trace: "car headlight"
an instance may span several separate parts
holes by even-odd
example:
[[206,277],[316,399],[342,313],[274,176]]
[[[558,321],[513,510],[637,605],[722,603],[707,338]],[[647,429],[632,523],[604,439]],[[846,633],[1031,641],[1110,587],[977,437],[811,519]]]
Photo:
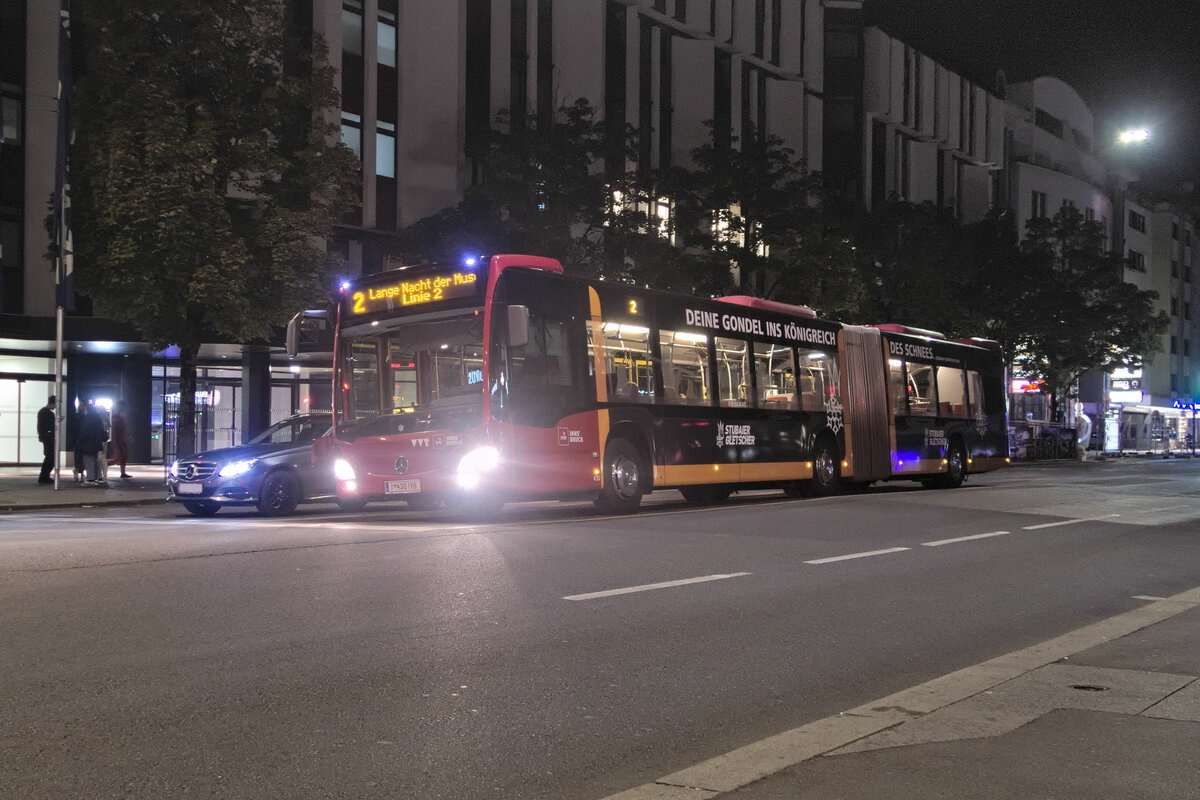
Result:
[[222,467],[218,473],[220,477],[229,478],[241,475],[249,471],[258,463],[258,459],[248,459],[229,463]]
[[459,462],[457,469],[457,481],[460,487],[467,489],[476,488],[482,479],[483,475],[496,469],[500,461],[500,454],[496,448],[489,446],[483,446],[474,449],[465,454]]
[[169,474],[173,477],[179,477],[179,460],[174,460],[169,469]]
[[347,460],[339,458],[334,461],[333,468],[333,473],[336,480],[343,481],[352,481],[356,480],[356,473],[353,467]]

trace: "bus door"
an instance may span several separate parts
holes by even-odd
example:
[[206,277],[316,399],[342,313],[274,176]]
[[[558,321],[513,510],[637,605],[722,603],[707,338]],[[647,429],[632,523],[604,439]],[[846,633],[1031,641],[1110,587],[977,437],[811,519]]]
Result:
[[892,356],[889,360],[889,369],[893,415],[895,425],[893,467],[896,473],[919,474],[940,472],[942,455],[945,448],[944,431],[938,425],[937,416],[938,407],[934,364]]

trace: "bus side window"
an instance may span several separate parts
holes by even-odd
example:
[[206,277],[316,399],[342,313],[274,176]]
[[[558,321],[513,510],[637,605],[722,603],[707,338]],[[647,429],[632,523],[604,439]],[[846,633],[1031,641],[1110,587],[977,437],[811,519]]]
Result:
[[757,341],[754,345],[754,356],[757,380],[757,405],[761,408],[779,410],[796,410],[800,408],[797,390],[793,351],[791,347]]
[[937,370],[937,393],[939,404],[939,417],[967,417],[967,408],[965,400],[965,392],[964,373],[962,369],[953,367],[939,366]]
[[828,400],[839,395],[838,371],[835,359],[825,352],[801,349],[797,351],[797,379],[801,397],[801,409],[807,411],[824,411]]
[[650,347],[648,327],[605,321],[602,325],[608,395],[610,402],[626,402],[653,403],[655,398],[654,372]]
[[983,395],[982,380],[979,372],[970,369],[967,373],[968,385],[969,414],[973,419],[983,413]]
[[893,414],[897,416],[904,416],[908,414],[908,395],[905,376],[904,363],[902,359],[889,359],[889,380],[891,392]]
[[750,407],[751,384],[751,378],[748,360],[748,344],[745,340],[717,337],[715,341],[717,361],[717,382],[720,393],[720,406],[725,407]]
[[915,363],[911,361],[907,363],[908,383],[909,414],[915,416],[933,416],[937,413],[933,366],[929,364]]
[[710,402],[712,385],[708,357],[708,337],[703,334],[660,330],[659,339],[662,358],[663,386],[663,403],[668,405],[707,406]]

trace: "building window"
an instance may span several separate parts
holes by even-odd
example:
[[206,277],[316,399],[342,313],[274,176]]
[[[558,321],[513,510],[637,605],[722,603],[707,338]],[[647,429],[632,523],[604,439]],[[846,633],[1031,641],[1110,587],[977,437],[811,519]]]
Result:
[[1035,110],[1035,124],[1040,128],[1048,132],[1061,139],[1063,136],[1063,122],[1059,119],[1039,108]]
[[1143,233],[1146,231],[1146,220],[1145,216],[1135,211],[1131,210],[1129,212],[1129,227]]
[[341,114],[341,139],[343,144],[350,148],[360,160],[362,156],[362,119],[360,115],[344,111]]
[[1170,312],[1172,316],[1178,316],[1178,298],[1172,297],[1170,301]]
[[1127,265],[1129,269],[1141,272],[1146,272],[1145,257],[1142,253],[1133,250],[1129,250],[1127,258]]
[[1180,277],[1179,266],[1178,262],[1172,259],[1171,264],[1171,275],[1174,279]]
[[1172,228],[1171,233],[1172,239],[1177,240],[1179,239],[1179,226],[1177,222],[1172,222]]
[[1185,282],[1191,282],[1192,278],[1192,270],[1191,266],[1185,266],[1183,276]]
[[1088,222],[1095,222],[1095,213],[1094,209],[1089,206],[1085,208],[1085,220]]
[[1184,311],[1184,319],[1188,321],[1192,320],[1191,319],[1191,309],[1190,302],[1185,301],[1183,305]]
[[1191,339],[1184,339],[1183,343],[1184,347],[1184,355],[1188,357],[1192,356],[1191,355]]
[[1170,354],[1174,355],[1177,354],[1177,336],[1170,336]]
[[375,174],[380,177],[395,178],[395,147],[396,143],[395,132],[395,125],[381,121],[377,123],[376,142],[376,157]]
[[1032,193],[1032,203],[1031,216],[1038,219],[1046,217],[1047,198],[1046,193],[1034,190]]
[[1178,376],[1175,374],[1171,374],[1171,391],[1174,392],[1178,391]]

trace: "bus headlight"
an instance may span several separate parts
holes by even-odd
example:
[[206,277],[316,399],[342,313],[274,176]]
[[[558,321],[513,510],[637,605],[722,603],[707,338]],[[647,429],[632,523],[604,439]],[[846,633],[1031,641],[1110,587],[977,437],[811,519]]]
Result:
[[257,459],[249,459],[229,463],[220,469],[219,474],[220,477],[229,478],[238,476],[247,472],[257,464]]
[[347,460],[339,458],[334,461],[333,468],[333,473],[336,480],[341,481],[352,481],[356,480],[356,474],[354,468]]
[[465,454],[459,462],[457,469],[457,481],[460,487],[468,490],[477,487],[485,474],[492,471],[499,465],[500,459],[499,451],[495,448],[490,446],[483,446],[474,449]]

